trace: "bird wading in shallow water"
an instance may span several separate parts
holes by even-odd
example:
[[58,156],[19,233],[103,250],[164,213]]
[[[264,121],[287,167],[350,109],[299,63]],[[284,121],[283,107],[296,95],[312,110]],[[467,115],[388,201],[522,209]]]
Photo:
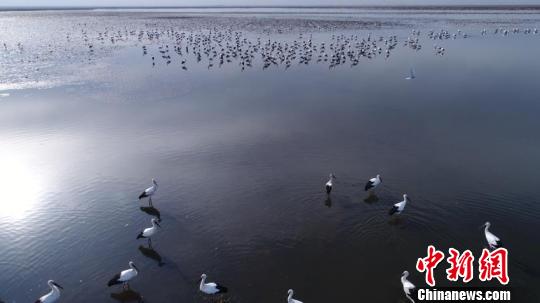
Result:
[[410,301],[414,303],[413,297],[415,297],[416,288],[415,285],[408,281],[407,277],[409,276],[409,272],[407,271],[402,272],[401,281],[403,288],[403,290],[406,296]]
[[229,290],[227,288],[219,284],[212,282],[206,283],[206,278],[207,278],[206,274],[202,274],[201,277],[199,288],[200,291],[206,294],[211,294],[209,295],[221,293],[225,293]]
[[389,213],[389,215],[397,214],[401,214],[401,213],[404,209],[406,205],[407,201],[412,201],[408,198],[407,194],[403,194],[403,200],[395,204],[394,205],[390,210]]
[[372,178],[366,183],[365,187],[365,191],[372,190],[374,189],[382,183],[382,179],[379,174],[376,177]]
[[140,232],[138,236],[137,235],[137,239],[146,238],[148,239],[148,244],[151,248],[152,243],[151,241],[151,237],[157,233],[159,227],[160,228],[161,227],[158,222],[158,219],[153,217],[151,221],[152,227],[147,228]]
[[486,222],[483,226],[484,228],[485,237],[490,249],[495,249],[501,247],[502,247],[502,243],[499,238],[489,231],[490,226],[491,226],[490,222]]
[[35,303],[50,303],[57,302],[60,297],[60,289],[64,288],[52,280],[49,280],[47,283],[51,289],[51,291],[47,294],[38,299]]
[[288,291],[287,303],[304,303],[301,301],[293,299],[294,290],[290,289]]
[[152,179],[152,186],[144,190],[139,196],[139,200],[140,200],[147,197],[149,198],[149,205],[152,206],[152,196],[154,195],[158,188],[158,185],[155,179]]
[[135,265],[131,260],[129,264],[130,269],[124,270],[114,276],[108,283],[109,287],[114,285],[121,284],[122,284],[124,289],[129,288],[129,281],[136,277],[138,275],[139,271]]
[[329,176],[329,180],[325,185],[326,191],[328,195],[331,193],[333,186],[333,180],[336,179],[337,179],[333,173],[332,172]]

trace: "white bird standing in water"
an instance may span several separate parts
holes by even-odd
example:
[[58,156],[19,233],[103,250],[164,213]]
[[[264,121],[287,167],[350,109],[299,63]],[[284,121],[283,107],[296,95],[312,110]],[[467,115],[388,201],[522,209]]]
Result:
[[152,206],[152,195],[154,195],[158,188],[158,185],[154,178],[152,181],[153,185],[142,192],[139,197],[139,200],[148,197],[149,199],[149,205]]
[[407,80],[412,80],[416,78],[413,68],[410,68],[409,74],[410,75],[405,78]]
[[415,302],[412,298],[413,294],[414,293],[416,289],[415,285],[408,281],[407,277],[409,276],[409,272],[407,271],[402,272],[401,281],[403,288],[404,292],[407,298],[414,303]]
[[400,214],[404,209],[406,205],[407,201],[411,201],[407,196],[407,194],[403,194],[403,200],[395,204],[389,212],[389,215],[393,215],[395,213]]
[[212,282],[206,283],[206,278],[207,278],[206,274],[203,273],[201,276],[200,285],[199,287],[200,291],[206,294],[211,294],[224,293],[228,291],[229,290],[225,287],[216,283]]
[[333,179],[336,179],[335,175],[332,172],[329,176],[329,180],[325,185],[327,194],[331,194],[330,193],[332,190],[333,183]]
[[152,227],[147,228],[140,232],[138,236],[137,235],[137,239],[143,238],[147,238],[149,246],[151,246],[151,237],[157,233],[158,229],[159,226],[159,228],[161,227],[159,224],[157,219],[153,217],[151,221]]
[[123,288],[129,288],[129,281],[137,276],[139,271],[135,265],[131,260],[129,263],[130,269],[124,270],[114,276],[108,283],[108,287],[118,284],[123,284]]
[[378,173],[377,176],[375,178],[371,178],[366,184],[365,187],[365,191],[372,190],[370,189],[375,189],[376,187],[382,183],[382,179]]
[[52,280],[49,280],[47,283],[51,289],[51,291],[47,294],[38,299],[35,303],[52,303],[57,301],[60,297],[60,289],[64,288]]
[[293,298],[294,291],[291,289],[289,289],[288,292],[287,303],[302,303],[301,301],[293,299],[292,296]]
[[486,222],[483,226],[485,227],[484,231],[485,233],[485,237],[487,241],[490,248],[490,249],[494,249],[498,248],[502,246],[500,239],[488,230],[491,225],[490,222]]

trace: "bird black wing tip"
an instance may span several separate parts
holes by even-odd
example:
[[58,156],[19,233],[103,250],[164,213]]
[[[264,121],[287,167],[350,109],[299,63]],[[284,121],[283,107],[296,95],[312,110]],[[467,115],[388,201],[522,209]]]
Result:
[[110,280],[107,284],[109,288],[110,287],[114,285],[120,284],[122,282],[116,281],[111,280],[111,282]]
[[219,293],[224,293],[228,292],[228,288],[224,286],[218,284],[216,287],[219,291]]
[[121,284],[122,282],[119,281],[120,277],[120,274],[119,273],[115,275],[107,284],[109,287],[117,284]]
[[373,187],[373,183],[370,181],[368,181],[365,186],[365,191],[366,191]]
[[398,211],[398,207],[394,206],[389,210],[389,215],[392,215]]

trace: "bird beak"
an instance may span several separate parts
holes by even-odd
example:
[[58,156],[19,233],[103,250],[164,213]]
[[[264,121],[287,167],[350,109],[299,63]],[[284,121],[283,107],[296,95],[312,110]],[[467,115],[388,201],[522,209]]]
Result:
[[59,288],[62,289],[64,288],[55,282],[53,282],[53,286],[54,285]]
[[139,271],[138,267],[133,264],[133,269],[134,267],[136,271],[139,272]]
[[157,220],[156,219],[155,223],[157,226],[161,228],[161,227]]

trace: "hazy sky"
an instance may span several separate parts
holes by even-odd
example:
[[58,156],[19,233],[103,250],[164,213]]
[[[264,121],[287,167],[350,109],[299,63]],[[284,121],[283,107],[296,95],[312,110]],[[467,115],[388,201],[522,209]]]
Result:
[[388,5],[405,4],[409,5],[420,4],[432,4],[434,5],[447,4],[540,4],[540,0],[0,0],[0,6],[165,6],[214,5]]

